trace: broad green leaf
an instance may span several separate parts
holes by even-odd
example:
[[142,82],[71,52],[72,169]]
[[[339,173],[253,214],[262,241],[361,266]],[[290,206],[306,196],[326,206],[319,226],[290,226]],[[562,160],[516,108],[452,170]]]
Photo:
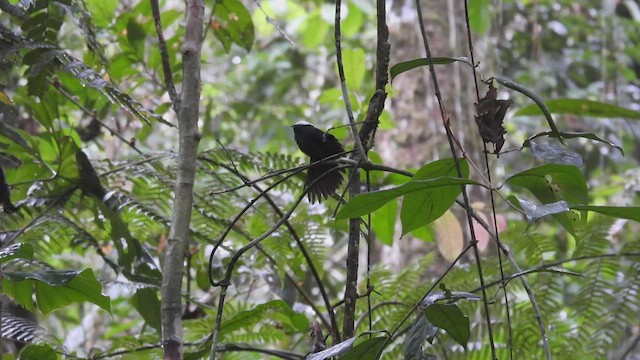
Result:
[[343,19],[341,27],[341,32],[344,37],[348,38],[356,35],[366,20],[368,16],[355,4],[349,1],[348,6],[348,15]]
[[10,281],[5,278],[2,281],[2,287],[3,293],[8,295],[19,304],[29,311],[34,312],[36,309],[33,299],[33,285],[31,281],[20,281],[16,282]]
[[[588,193],[586,181],[583,175],[576,166],[569,165],[545,164],[522,172],[512,176],[505,181],[510,185],[523,187],[530,191],[542,204],[548,204],[557,202],[563,200],[570,204],[584,204],[588,202]],[[587,217],[584,211],[579,214],[572,211],[554,214],[554,217],[563,227],[573,235],[576,236],[578,232],[583,230],[586,223]]]
[[359,89],[363,82],[366,70],[365,54],[362,48],[348,48],[343,50],[342,57],[345,76],[345,80],[349,89],[355,90]]
[[58,359],[58,355],[53,348],[46,344],[28,344],[21,350],[18,359],[21,360],[54,360]]
[[376,211],[372,213],[372,228],[377,239],[384,244],[390,246],[393,244],[395,232],[395,228],[397,213],[397,201],[389,201],[389,202]]
[[330,26],[322,17],[319,11],[315,11],[315,12],[308,16],[302,29],[302,42],[304,46],[310,49],[316,48],[324,42],[328,33]]
[[296,329],[300,331],[304,331],[308,330],[309,326],[308,320],[304,314],[300,314],[293,311],[288,304],[281,300],[274,300],[256,306],[252,309],[240,312],[223,322],[220,330],[221,334],[233,332],[235,330],[251,326],[264,319],[270,319],[277,318],[279,322],[284,324],[291,329]]
[[[584,204],[588,202],[589,198],[586,180],[578,168],[571,165],[567,165],[547,164],[530,169],[509,177],[506,181],[510,185],[523,187],[531,192],[543,205],[557,202],[563,200],[570,204]],[[552,216],[572,235],[577,236],[578,232],[583,231],[587,220],[587,213],[584,211],[578,213],[572,211],[568,211]]]
[[393,120],[392,119],[390,112],[386,110],[383,110],[379,118],[379,124],[378,129],[381,130],[388,130],[393,129],[395,128],[395,124]]
[[635,221],[640,223],[640,207],[626,207],[604,206],[582,205],[570,205],[569,207],[572,209],[582,211],[589,211],[596,212],[603,215],[619,218],[627,219]]
[[435,234],[433,233],[435,232],[433,228],[433,224],[431,225],[425,226],[417,229],[411,232],[411,235],[416,238],[426,242],[430,242],[434,241]]
[[[404,197],[401,213],[402,231],[402,235],[429,224],[444,214],[452,205],[461,192],[461,186],[452,186],[448,187],[428,188],[421,191],[412,193],[411,196]],[[412,181],[433,179],[440,177],[454,177],[458,174],[454,159],[441,159],[428,164],[418,170],[414,176]],[[462,178],[468,179],[469,174],[468,163],[464,160],[459,161]]]
[[450,177],[442,177],[434,179],[424,180],[410,181],[400,186],[385,190],[376,191],[358,195],[348,202],[338,213],[336,219],[343,219],[352,218],[365,215],[378,209],[383,206],[388,202],[401,196],[429,189],[441,189],[449,187],[459,187],[462,185],[482,185],[477,182],[472,180]]
[[161,330],[161,325],[160,302],[158,298],[158,290],[155,288],[148,287],[150,288],[144,288],[138,289],[134,295],[130,300],[131,303],[148,325],[160,332]]
[[107,27],[115,18],[114,14],[119,1],[115,0],[97,0],[95,1],[87,1],[86,6],[92,17],[96,26],[102,28]]
[[234,43],[245,49],[246,51],[250,51],[254,42],[255,36],[255,30],[251,16],[249,12],[240,0],[222,0],[216,4],[214,16],[210,24],[216,37],[222,44],[226,52],[231,51],[231,45]]
[[122,267],[124,275],[130,280],[159,285],[161,281],[161,274],[154,260],[145,247],[141,244],[139,240],[132,235],[126,222],[124,222],[119,213],[115,212],[102,203],[98,202],[101,211],[110,219],[111,227],[111,238],[118,253],[118,264]]
[[81,303],[87,301],[95,304],[107,311],[110,311],[110,299],[101,293],[102,286],[97,280],[91,269],[86,269],[82,271],[56,270],[40,271],[36,272],[8,271],[4,273],[5,280],[10,282],[27,283],[32,292],[34,287],[38,306],[43,313],[48,313],[61,307],[74,303]]
[[4,248],[0,249],[0,265],[12,259],[19,258],[24,259],[31,260],[33,256],[33,248],[31,244],[25,243],[17,243],[8,246]]
[[491,10],[492,6],[490,0],[473,0],[469,2],[469,21],[472,31],[478,34],[483,34],[490,29],[491,23]]
[[429,322],[435,326],[445,330],[455,341],[466,349],[468,341],[470,337],[470,325],[469,318],[461,312],[457,305],[451,304],[434,304],[429,306],[425,310],[425,314]]
[[[548,100],[545,102],[550,112],[557,114],[569,114],[581,116],[605,118],[623,118],[636,120],[640,120],[640,111],[633,110],[602,102],[589,100],[565,98]],[[541,111],[536,105],[531,105],[520,109],[516,112],[514,116],[529,116],[542,115]]]
[[413,325],[411,329],[405,338],[404,343],[404,360],[425,360],[424,352],[423,348],[426,341],[432,342],[434,337],[437,333],[438,328],[436,327],[427,320],[425,316],[419,315]]
[[137,58],[142,61],[144,59],[145,43],[146,37],[147,35],[142,25],[138,24],[136,20],[132,18],[130,18],[127,24],[127,30],[126,35],[129,43],[133,49],[136,54]]
[[506,182],[511,185],[523,187],[527,189],[544,204],[555,202],[561,200],[576,204],[583,204],[588,202],[588,193],[586,181],[581,171],[576,166],[570,165],[547,164],[529,169],[509,177]]
[[375,337],[373,338],[364,340],[352,348],[339,358],[342,360],[359,360],[376,359],[379,352],[382,348],[388,338],[389,337]]
[[[389,71],[392,83],[394,78],[403,73],[418,67],[427,66],[431,63],[429,61],[427,58],[420,58],[416,59],[405,61],[392,66]],[[455,62],[461,62],[470,65],[469,60],[465,57],[452,58],[448,57],[432,57],[432,63],[435,65],[444,65],[451,64]]]
[[0,144],[5,144],[9,146],[5,151],[11,151],[12,154],[14,152],[10,150],[13,148],[12,144],[18,146],[32,153],[34,150],[30,143],[33,143],[33,140],[26,141],[30,136],[22,131],[13,128],[6,125],[5,122],[0,122]]

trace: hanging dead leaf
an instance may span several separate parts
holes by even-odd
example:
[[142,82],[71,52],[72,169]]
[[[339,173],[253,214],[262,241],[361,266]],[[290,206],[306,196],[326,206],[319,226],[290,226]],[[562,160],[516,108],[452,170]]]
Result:
[[489,89],[484,97],[475,105],[476,109],[476,114],[475,118],[478,129],[485,144],[490,142],[494,144],[494,153],[498,155],[505,142],[504,135],[506,131],[502,124],[507,110],[512,103],[512,100],[497,100],[497,90],[493,87],[493,83],[489,82]]

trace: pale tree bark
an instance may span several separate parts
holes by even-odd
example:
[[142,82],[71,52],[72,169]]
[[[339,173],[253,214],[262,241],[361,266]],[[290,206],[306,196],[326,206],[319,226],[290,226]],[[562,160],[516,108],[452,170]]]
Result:
[[188,240],[193,201],[193,192],[195,176],[195,166],[199,137],[197,125],[198,121],[200,96],[200,62],[203,33],[204,5],[202,0],[187,0],[185,38],[182,50],[183,62],[183,80],[179,104],[176,108],[178,112],[179,142],[177,165],[177,176],[175,188],[175,194],[170,231],[163,269],[163,278],[161,291],[162,331],[162,341],[165,359],[182,359],[182,312],[181,291],[184,268],[184,257]]

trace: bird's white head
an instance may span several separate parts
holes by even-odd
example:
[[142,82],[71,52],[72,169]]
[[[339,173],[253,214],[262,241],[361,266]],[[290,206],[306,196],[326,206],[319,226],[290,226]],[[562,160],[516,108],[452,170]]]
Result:
[[292,126],[313,126],[312,124],[306,121],[302,120],[297,122]]

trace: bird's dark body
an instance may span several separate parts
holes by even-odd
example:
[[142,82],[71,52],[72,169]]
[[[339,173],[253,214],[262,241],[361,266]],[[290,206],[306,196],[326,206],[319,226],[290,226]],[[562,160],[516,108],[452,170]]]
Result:
[[[337,154],[344,153],[344,149],[338,140],[332,135],[324,132],[305,122],[299,122],[293,126],[296,142],[303,153],[309,156],[312,163]],[[320,201],[329,197],[339,188],[343,180],[341,171],[337,169],[338,164],[332,160],[314,165],[308,168],[307,176],[305,182],[305,188],[321,176],[326,173],[310,190],[308,195],[311,202]]]

